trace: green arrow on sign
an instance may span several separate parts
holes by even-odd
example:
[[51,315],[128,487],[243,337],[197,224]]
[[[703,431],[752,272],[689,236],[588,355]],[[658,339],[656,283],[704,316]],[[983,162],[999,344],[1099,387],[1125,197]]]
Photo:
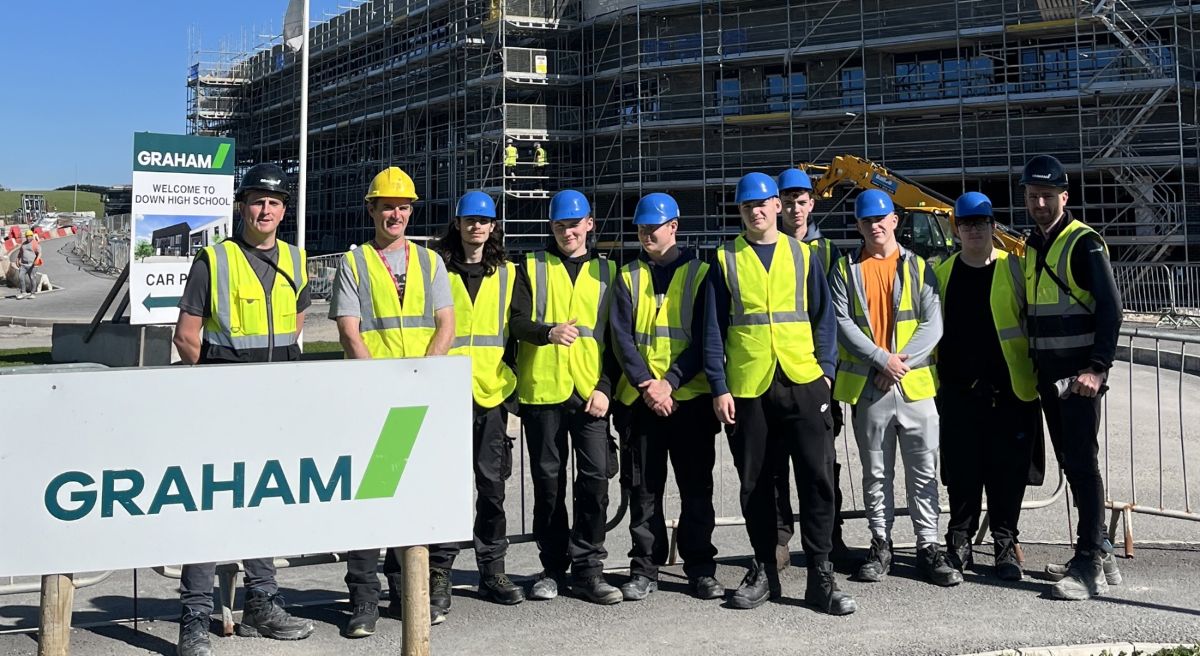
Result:
[[182,298],[179,296],[155,296],[148,294],[142,303],[147,310],[158,308],[176,307]]

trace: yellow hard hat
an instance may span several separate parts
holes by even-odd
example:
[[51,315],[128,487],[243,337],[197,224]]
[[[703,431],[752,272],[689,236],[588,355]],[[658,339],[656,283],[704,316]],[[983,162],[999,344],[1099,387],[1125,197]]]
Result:
[[410,176],[399,168],[392,166],[382,171],[373,178],[365,198],[367,202],[379,197],[418,199],[414,183]]
[[33,236],[35,233],[31,230],[27,229],[24,234],[27,237]]

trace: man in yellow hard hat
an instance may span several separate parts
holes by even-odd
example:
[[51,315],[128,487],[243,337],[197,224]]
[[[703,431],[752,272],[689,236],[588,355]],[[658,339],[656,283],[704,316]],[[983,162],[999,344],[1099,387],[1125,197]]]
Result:
[[17,259],[19,267],[19,292],[17,299],[36,298],[36,271],[41,255],[41,248],[33,230],[27,229],[24,234],[25,239],[18,247],[18,254]]
[[[365,197],[367,211],[374,224],[374,239],[343,256],[335,281],[329,316],[336,321],[341,343],[348,359],[408,358],[447,354],[455,335],[454,305],[446,268],[439,255],[408,240],[404,234],[413,212],[413,204],[418,198],[412,179],[399,167],[389,167],[375,176]],[[378,549],[367,549],[348,552],[346,581],[353,605],[352,616],[342,632],[348,638],[372,636],[378,616],[379,583],[377,572]],[[389,548],[383,570],[389,581],[392,615],[399,617],[400,561],[396,548]],[[431,571],[431,621],[436,624],[444,619],[444,611],[433,602],[443,593],[448,607],[449,579]]]

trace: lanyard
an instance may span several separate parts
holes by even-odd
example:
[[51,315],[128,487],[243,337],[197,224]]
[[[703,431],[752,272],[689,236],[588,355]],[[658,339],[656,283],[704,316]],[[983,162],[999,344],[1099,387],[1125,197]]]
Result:
[[[404,288],[401,284],[400,280],[395,274],[390,265],[386,256],[373,240],[372,244],[395,286],[398,299],[403,304],[403,294]],[[408,254],[406,244],[406,264]]]

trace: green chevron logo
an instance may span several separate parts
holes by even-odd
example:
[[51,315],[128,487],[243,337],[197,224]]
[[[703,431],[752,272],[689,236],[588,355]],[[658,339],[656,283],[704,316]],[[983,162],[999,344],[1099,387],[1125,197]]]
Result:
[[355,500],[386,498],[394,496],[428,409],[427,405],[391,409],[385,421],[368,465],[355,495]]

